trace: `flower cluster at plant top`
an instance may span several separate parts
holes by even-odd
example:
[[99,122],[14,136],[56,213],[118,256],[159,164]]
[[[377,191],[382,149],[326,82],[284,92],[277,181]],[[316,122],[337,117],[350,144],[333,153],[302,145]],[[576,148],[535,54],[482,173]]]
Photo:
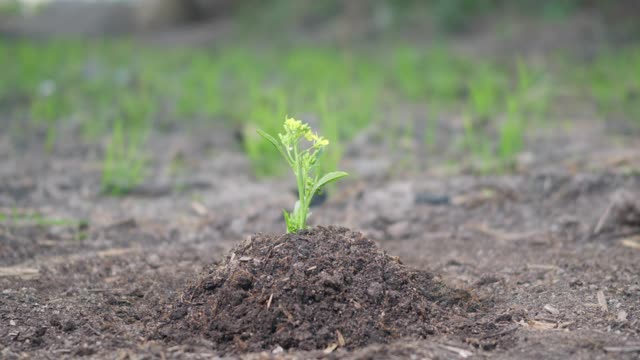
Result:
[[[287,118],[284,124],[285,134],[278,134],[283,142],[284,143],[288,143],[292,141],[290,140],[296,141],[302,136],[307,140],[313,142],[313,147],[318,148],[322,148],[328,145],[329,141],[323,137],[318,135],[312,131],[309,125],[293,118]],[[288,137],[284,142],[285,138],[282,137]]]

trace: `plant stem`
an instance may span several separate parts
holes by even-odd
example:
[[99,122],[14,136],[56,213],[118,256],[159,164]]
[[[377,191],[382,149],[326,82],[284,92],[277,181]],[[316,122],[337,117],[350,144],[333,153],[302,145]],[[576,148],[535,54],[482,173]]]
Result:
[[297,223],[299,229],[303,229],[305,226],[304,209],[306,204],[305,199],[305,186],[303,170],[302,166],[302,162],[299,158],[299,153],[297,144],[294,144],[294,152],[296,168],[296,174],[299,196],[299,206],[293,211],[295,212],[294,217],[298,216]]

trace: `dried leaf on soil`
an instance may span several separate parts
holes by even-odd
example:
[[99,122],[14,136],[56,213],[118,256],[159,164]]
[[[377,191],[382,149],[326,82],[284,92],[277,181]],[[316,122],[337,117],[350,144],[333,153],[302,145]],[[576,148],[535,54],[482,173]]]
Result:
[[640,352],[640,344],[634,344],[636,345],[616,346],[608,347],[604,347],[604,350],[607,352],[626,353],[635,352]]
[[338,346],[338,344],[334,343],[331,344],[325,348],[323,352],[326,354],[329,354],[333,352]]
[[35,268],[19,267],[0,267],[0,277],[16,277],[20,278],[24,280],[30,280],[35,279],[39,277],[39,270]]
[[620,240],[620,243],[624,246],[635,249],[639,249],[640,251],[640,236],[635,236],[633,237]]
[[463,358],[467,358],[473,355],[474,354],[470,351],[463,349],[447,345],[440,344],[439,346],[446,350],[453,352],[457,354],[461,357]]
[[599,290],[596,295],[598,303],[600,307],[603,312],[608,312],[608,307],[606,299],[603,291]]
[[346,344],[346,342],[342,334],[339,330],[336,330],[336,334],[339,346],[342,347],[344,347]]
[[521,321],[521,325],[536,330],[550,330],[558,328],[556,323],[536,320],[531,319],[533,320],[529,320],[525,323]]

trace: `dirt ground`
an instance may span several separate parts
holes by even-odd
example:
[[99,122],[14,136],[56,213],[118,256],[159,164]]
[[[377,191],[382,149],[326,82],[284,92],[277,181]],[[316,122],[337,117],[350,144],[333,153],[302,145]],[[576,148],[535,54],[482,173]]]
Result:
[[[260,344],[268,350],[247,352],[215,343],[206,331],[195,330],[182,337],[159,336],[166,327],[184,317],[175,308],[215,265],[229,263],[231,250],[259,232],[277,240],[285,228],[281,210],[296,201],[292,179],[256,180],[230,129],[152,135],[148,151],[154,154],[154,178],[123,199],[100,196],[100,146],[73,142],[73,128],[50,155],[43,155],[40,138],[20,140],[0,131],[0,211],[15,218],[0,223],[0,359],[62,359],[83,357],[106,359],[206,359],[220,357],[253,359],[272,358],[301,359],[324,358],[357,359],[567,359],[639,359],[640,351],[640,131],[592,116],[589,111],[568,115],[564,124],[550,124],[527,136],[527,149],[510,175],[468,176],[473,159],[457,158],[457,172],[443,165],[452,160],[445,151],[430,151],[413,163],[411,151],[394,151],[376,142],[382,129],[371,128],[348,146],[342,168],[353,175],[332,191],[326,202],[313,209],[313,225],[340,225],[359,232],[412,271],[423,273],[454,292],[466,293],[481,306],[460,309],[440,303],[447,325],[430,331],[410,325],[398,340],[382,336],[379,341],[355,343],[323,334],[313,350],[285,349],[269,339]],[[459,130],[445,119],[438,129],[438,141],[445,143]],[[178,155],[186,162],[180,177],[171,176],[168,163]],[[32,220],[36,213],[47,219],[75,220],[52,222]]]
[[[640,160],[640,140],[596,121],[576,120],[572,126],[529,135],[530,158],[517,174],[498,176],[441,175],[436,168],[391,173],[392,160],[380,163],[379,144],[367,144],[367,138],[359,139],[348,152],[343,166],[356,174],[335,190],[325,203],[313,209],[312,223],[340,225],[363,233],[391,256],[397,256],[407,266],[433,274],[451,288],[469,292],[485,305],[460,316],[453,332],[408,335],[402,339],[360,347],[336,348],[329,356],[322,350],[306,352],[295,350],[270,355],[287,358],[478,358],[638,358],[640,341],[640,261],[640,224],[633,201],[639,201],[640,177],[636,171]],[[294,202],[293,184],[289,181],[252,179],[247,161],[222,130],[209,137],[176,133],[154,137],[150,147],[168,149],[164,157],[180,152],[189,163],[177,192],[162,175],[126,198],[100,197],[98,160],[88,146],[67,142],[45,159],[38,147],[23,143],[23,149],[4,152],[1,161],[0,201],[4,213],[40,213],[50,219],[83,219],[87,222],[46,224],[15,219],[0,226],[0,340],[3,358],[207,358],[222,354],[214,342],[195,333],[182,343],[158,338],[157,332],[183,293],[210,265],[223,261],[229,250],[256,232],[279,234],[285,229],[280,210]],[[229,355],[247,358],[269,357],[270,351]],[[2,149],[17,149],[7,134],[1,136]],[[157,159],[156,173],[163,174],[164,159]]]

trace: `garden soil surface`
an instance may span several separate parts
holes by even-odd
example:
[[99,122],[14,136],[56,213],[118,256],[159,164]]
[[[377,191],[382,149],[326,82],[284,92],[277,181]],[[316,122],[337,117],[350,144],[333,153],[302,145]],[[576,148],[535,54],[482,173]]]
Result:
[[[37,143],[26,143],[19,154],[6,151],[1,161],[0,201],[5,219],[0,229],[0,339],[2,358],[182,358],[243,357],[379,359],[430,358],[638,358],[640,339],[640,236],[639,207],[640,175],[628,169],[639,168],[639,140],[593,122],[576,120],[569,135],[561,130],[529,135],[535,160],[511,175],[478,176],[442,174],[439,169],[397,171],[373,161],[393,159],[393,154],[375,155],[381,145],[360,139],[347,153],[343,167],[354,175],[332,190],[326,202],[312,209],[311,224],[340,225],[345,227],[316,227],[300,234],[282,235],[284,227],[281,210],[296,201],[293,181],[252,179],[249,163],[221,130],[211,138],[177,133],[156,136],[149,146],[172,150],[157,153],[169,158],[177,152],[190,161],[184,178],[158,177],[122,199],[99,195],[99,162],[83,144],[66,143],[44,160]],[[162,174],[166,159],[159,159],[153,171]],[[11,143],[8,135],[2,135],[2,144]],[[183,184],[178,192],[170,181]],[[201,154],[215,152],[213,159]]]

